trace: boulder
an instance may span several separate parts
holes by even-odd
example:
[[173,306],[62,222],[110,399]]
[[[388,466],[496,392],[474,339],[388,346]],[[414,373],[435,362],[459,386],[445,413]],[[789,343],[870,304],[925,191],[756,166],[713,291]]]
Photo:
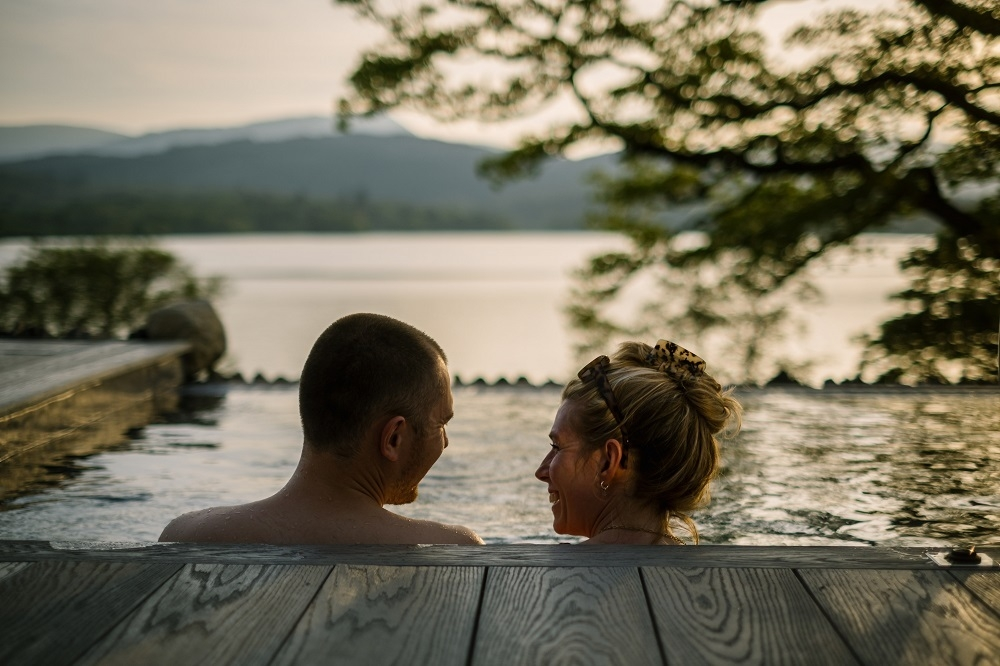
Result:
[[183,357],[185,378],[189,381],[206,371],[210,371],[226,350],[226,336],[221,321],[211,304],[205,300],[192,300],[173,304],[154,311],[148,317],[145,329],[146,336],[151,340],[181,340],[189,342],[192,346],[191,351]]

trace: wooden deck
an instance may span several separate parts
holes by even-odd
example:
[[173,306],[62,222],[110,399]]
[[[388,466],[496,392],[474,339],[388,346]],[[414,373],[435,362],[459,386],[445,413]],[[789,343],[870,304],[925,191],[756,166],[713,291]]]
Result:
[[[181,358],[191,347],[187,342],[154,342],[23,340],[0,339],[0,499],[20,493],[33,484],[44,483],[48,468],[55,466],[66,456],[82,456],[117,445],[123,440],[128,429],[145,425],[159,413],[170,410],[176,401],[176,388],[183,381]],[[6,461],[16,457],[18,465],[2,465]]]
[[[0,541],[0,664],[313,664],[801,664],[1000,664],[1000,568],[939,568],[921,548],[729,547],[419,546],[316,547],[81,544]],[[999,547],[982,549],[996,560]]]

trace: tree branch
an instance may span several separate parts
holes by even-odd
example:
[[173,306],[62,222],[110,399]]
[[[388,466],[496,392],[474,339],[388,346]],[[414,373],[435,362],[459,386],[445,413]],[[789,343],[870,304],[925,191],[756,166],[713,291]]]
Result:
[[789,159],[780,148],[776,152],[774,160],[766,163],[756,163],[749,160],[745,150],[739,149],[722,149],[704,152],[694,152],[670,149],[658,142],[653,142],[638,136],[627,128],[598,122],[599,127],[606,132],[623,140],[627,146],[626,152],[631,155],[647,155],[670,159],[701,168],[723,165],[738,168],[748,172],[762,175],[791,173],[798,174],[826,173],[842,169],[849,169],[865,174],[875,173],[870,163],[861,153],[851,153],[822,160],[812,161]]
[[912,170],[901,180],[901,185],[905,186],[909,185],[913,186],[913,199],[919,206],[938,217],[941,223],[953,230],[960,236],[973,236],[983,234],[985,230],[984,223],[976,217],[958,208],[942,195],[936,174],[931,167],[924,167]]
[[970,28],[983,34],[996,37],[1000,35],[1000,19],[988,11],[983,11],[947,0],[910,0],[916,4],[923,7],[933,14],[947,16],[960,26]]

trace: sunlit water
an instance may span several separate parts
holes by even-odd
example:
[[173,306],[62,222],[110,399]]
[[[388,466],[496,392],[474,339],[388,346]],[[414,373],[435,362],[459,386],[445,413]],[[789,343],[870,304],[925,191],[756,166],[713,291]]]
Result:
[[[745,389],[739,394],[747,410],[743,433],[724,445],[724,472],[714,486],[712,503],[694,516],[704,542],[767,545],[905,545],[1000,544],[1000,394],[986,390],[826,390]],[[154,541],[169,518],[191,509],[263,498],[280,488],[295,467],[301,443],[295,388],[232,388],[222,399],[188,399],[186,412],[141,430],[126,446],[68,464],[75,469],[59,486],[43,489],[0,506],[0,537],[7,539]],[[455,392],[456,416],[449,428],[450,446],[422,484],[418,501],[396,510],[410,516],[466,525],[480,533],[488,543],[550,543],[573,540],[553,533],[545,486],[532,476],[548,445],[547,433],[559,401],[559,389],[501,389],[458,387]]]

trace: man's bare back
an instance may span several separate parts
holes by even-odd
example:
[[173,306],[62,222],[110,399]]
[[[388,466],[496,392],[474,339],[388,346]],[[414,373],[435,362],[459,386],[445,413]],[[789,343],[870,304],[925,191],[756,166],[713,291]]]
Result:
[[444,352],[426,334],[386,316],[361,314],[342,318],[329,327],[316,342],[303,369],[299,390],[304,442],[298,466],[284,487],[271,497],[242,505],[207,508],[187,513],[172,520],[163,531],[159,541],[289,544],[483,544],[472,529],[407,518],[384,509],[386,505],[414,502],[420,482],[449,444],[445,426],[453,415],[453,400]]
[[370,510],[328,514],[321,509],[307,506],[285,506],[273,497],[243,505],[208,508],[184,514],[167,525],[160,537],[160,541],[235,543],[306,544],[483,544],[482,540],[472,531],[464,527],[411,519],[378,507]]

